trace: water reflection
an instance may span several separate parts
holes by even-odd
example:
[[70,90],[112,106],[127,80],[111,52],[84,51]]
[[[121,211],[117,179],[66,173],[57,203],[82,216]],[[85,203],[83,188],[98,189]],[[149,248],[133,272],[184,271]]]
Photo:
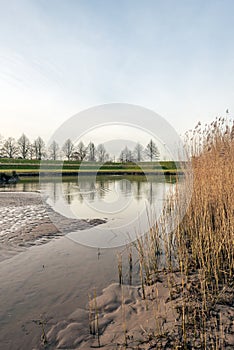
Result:
[[[125,178],[106,179],[100,179],[92,177],[86,177],[78,181],[80,182],[74,181],[64,182],[61,184],[55,181],[52,186],[53,190],[53,195],[50,197],[53,198],[54,205],[58,199],[58,195],[61,191],[58,189],[62,186],[62,190],[63,196],[66,201],[69,205],[78,200],[81,204],[84,200],[91,202],[100,199],[108,199],[115,192],[124,197],[132,196],[133,195],[136,201],[140,201],[144,198],[151,204],[153,204],[155,198],[157,197],[158,187],[162,182],[152,178],[147,181],[143,178],[144,179],[130,180]],[[47,187],[46,190],[49,190],[51,183],[44,185]]]
[[[144,176],[134,177],[91,177],[83,176],[78,179],[76,178],[66,180],[61,183],[57,181],[41,184],[41,189],[49,195],[50,204],[56,209],[61,209],[62,205],[67,206],[73,211],[71,212],[79,213],[79,217],[83,215],[85,217],[97,217],[97,213],[92,212],[91,208],[102,208],[99,212],[108,212],[111,207],[112,212],[118,213],[118,208],[122,208],[131,201],[132,205],[136,212],[140,210],[139,208],[146,205],[154,205],[157,200],[164,196],[165,188],[171,185],[170,182],[165,182],[165,178],[161,179],[155,176],[149,177],[147,180]],[[100,203],[105,203],[106,206],[100,207]]]
[[[94,247],[112,247],[125,244],[136,239],[138,235],[147,232],[152,223],[158,219],[161,213],[165,200],[167,191],[171,188],[172,184],[163,178],[156,176],[151,176],[147,178],[143,176],[80,176],[80,178],[63,178],[63,180],[56,178],[49,181],[31,182],[20,183],[10,187],[12,191],[40,191],[45,194],[48,204],[50,204],[54,210],[66,217],[78,219],[106,219],[106,223],[97,227],[82,231],[69,233],[69,237],[73,240],[79,243]],[[10,190],[5,187],[3,190]]]
[[102,176],[98,177],[88,176],[83,176],[78,179],[73,177],[67,178],[61,182],[55,178],[48,181],[45,181],[40,184],[36,181],[28,181],[10,185],[1,186],[0,191],[36,192],[40,190],[49,192],[49,196],[54,205],[62,196],[68,205],[78,201],[82,204],[85,200],[93,203],[95,200],[108,199],[108,197],[112,197],[116,192],[123,197],[134,196],[134,199],[139,202],[144,199],[151,204],[153,204],[158,194],[158,187],[164,183],[169,184],[173,182],[171,178],[159,178],[155,176],[150,177],[147,179],[143,176],[128,177],[128,176],[123,177],[119,176],[113,177],[106,177]]

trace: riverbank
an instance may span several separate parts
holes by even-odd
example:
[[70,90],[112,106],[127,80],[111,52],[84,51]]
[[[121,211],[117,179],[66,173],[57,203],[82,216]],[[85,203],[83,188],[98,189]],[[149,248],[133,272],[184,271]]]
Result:
[[147,170],[143,171],[139,170],[127,170],[124,169],[120,170],[96,170],[92,171],[92,170],[88,171],[84,170],[76,171],[64,171],[60,172],[58,171],[56,172],[52,170],[37,172],[39,171],[31,171],[25,170],[23,173],[22,171],[17,173],[20,178],[29,177],[39,177],[44,178],[49,177],[68,176],[105,176],[103,175],[108,176],[114,175],[113,176],[117,175],[121,176],[125,175],[144,176],[150,175],[157,176],[175,176],[184,175],[184,172],[172,170],[164,171]]
[[69,176],[86,175],[84,176],[101,175],[156,175],[160,176],[169,175],[181,175],[185,172],[180,168],[187,165],[177,162],[170,161],[144,162],[135,163],[131,162],[124,163],[112,162],[108,162],[104,164],[96,162],[95,163],[91,162],[65,161],[50,161],[52,160],[44,161],[34,160],[12,159],[0,159],[0,173],[9,173],[15,170],[20,177],[36,176],[59,176],[57,175]]
[[[44,349],[45,344],[48,349],[89,349],[93,348],[114,349],[201,349],[205,336],[208,349],[233,349],[234,341],[234,308],[230,304],[233,299],[233,289],[227,287],[223,289],[223,293],[216,299],[215,303],[209,302],[207,308],[211,311],[207,319],[205,333],[201,332],[199,320],[193,310],[202,308],[199,289],[200,279],[196,272],[188,277],[182,275],[178,272],[170,273],[158,272],[157,279],[153,285],[147,286],[143,290],[141,286],[135,286],[112,284],[103,290],[102,294],[90,300],[85,309],[76,309],[66,318],[44,329],[50,329],[44,334],[43,343],[36,349]],[[184,321],[183,304],[189,313],[190,324]],[[195,334],[193,326],[194,319],[196,319],[197,328]],[[186,345],[182,335],[186,330]],[[92,297],[96,292],[92,290]],[[217,329],[217,319],[219,323]]]

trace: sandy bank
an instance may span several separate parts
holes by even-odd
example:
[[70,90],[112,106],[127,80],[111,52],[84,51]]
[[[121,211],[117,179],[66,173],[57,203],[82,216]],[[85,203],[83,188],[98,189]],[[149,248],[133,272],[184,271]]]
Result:
[[[99,219],[95,219],[89,221],[85,220],[69,219],[57,213],[47,204],[43,201],[39,193],[11,192],[0,192],[0,261],[24,249],[24,248],[45,243],[51,238],[55,238],[73,231],[82,230],[101,224],[106,221]],[[52,223],[55,222],[56,226]]]
[[[182,288],[182,279],[179,273],[167,274],[160,273],[157,281],[154,285],[145,287],[145,299],[141,287],[121,286],[115,283],[104,289],[101,295],[91,300],[85,310],[78,308],[66,318],[53,325],[43,338],[49,349],[90,349],[94,348],[113,349],[180,349],[183,343],[182,328],[186,326],[188,349],[201,349],[201,342],[207,336],[207,349],[215,345],[217,349],[233,349],[234,343],[234,317],[233,290],[227,287],[213,305],[209,305],[210,313],[202,333],[201,324],[204,320],[195,318],[194,310],[199,310],[202,306],[197,293],[198,279],[196,275],[190,276],[188,283]],[[189,320],[183,321],[183,305],[191,312]],[[190,322],[197,322],[197,333],[194,335],[194,328],[190,326]],[[43,350],[43,346],[36,348]],[[217,328],[217,320],[219,320],[219,325]]]

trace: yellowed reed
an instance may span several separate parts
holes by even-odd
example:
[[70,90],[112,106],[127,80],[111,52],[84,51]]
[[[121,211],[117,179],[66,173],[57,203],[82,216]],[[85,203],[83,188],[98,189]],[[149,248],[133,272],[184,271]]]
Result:
[[[180,186],[175,185],[175,191],[168,199],[168,203],[159,224],[149,230],[149,234],[138,239],[136,245],[139,256],[141,282],[144,270],[144,283],[150,284],[155,282],[160,264],[158,259],[162,250],[164,254],[164,267],[167,272],[172,272],[179,269],[181,273],[181,293],[182,301],[177,307],[181,315],[181,337],[177,337],[181,348],[187,349],[194,341],[198,342],[198,348],[211,349],[219,349],[223,347],[225,335],[222,329],[222,324],[215,318],[209,318],[209,312],[225,289],[233,286],[234,258],[234,193],[233,189],[234,181],[234,124],[228,123],[222,118],[218,118],[210,125],[201,130],[200,122],[193,132],[187,134],[186,145],[191,155],[193,182],[192,196],[185,215],[181,220],[180,212],[181,200]],[[173,217],[177,224],[176,229],[168,234],[167,226],[174,208],[178,208],[178,217]],[[196,286],[189,293],[187,286],[192,279]],[[173,284],[168,277],[168,286],[171,290]]]
[[203,131],[197,129],[192,138],[199,143],[197,147],[193,140],[193,147],[196,151],[192,158],[193,180],[193,192],[191,202],[187,212],[182,222],[178,227],[176,234],[178,246],[178,258],[183,265],[187,261],[187,268],[202,269],[206,276],[211,279],[215,279],[217,287],[221,281],[225,281],[232,276],[234,268],[233,243],[234,223],[234,200],[233,196],[234,172],[234,128],[227,125],[224,120],[220,118],[213,123]]

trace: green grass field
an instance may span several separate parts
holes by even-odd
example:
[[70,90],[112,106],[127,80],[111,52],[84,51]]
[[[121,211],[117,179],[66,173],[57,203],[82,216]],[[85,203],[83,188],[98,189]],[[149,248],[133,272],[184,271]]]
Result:
[[72,175],[79,173],[98,174],[128,174],[156,173],[160,174],[167,173],[176,173],[181,171],[181,165],[172,161],[153,162],[127,163],[116,163],[108,162],[104,164],[96,162],[85,162],[81,163],[77,161],[59,161],[45,160],[47,161],[32,160],[14,159],[2,158],[0,161],[0,172],[10,173],[15,170],[19,175],[23,176],[38,175],[39,173],[50,174],[58,174],[62,172],[63,174]]

